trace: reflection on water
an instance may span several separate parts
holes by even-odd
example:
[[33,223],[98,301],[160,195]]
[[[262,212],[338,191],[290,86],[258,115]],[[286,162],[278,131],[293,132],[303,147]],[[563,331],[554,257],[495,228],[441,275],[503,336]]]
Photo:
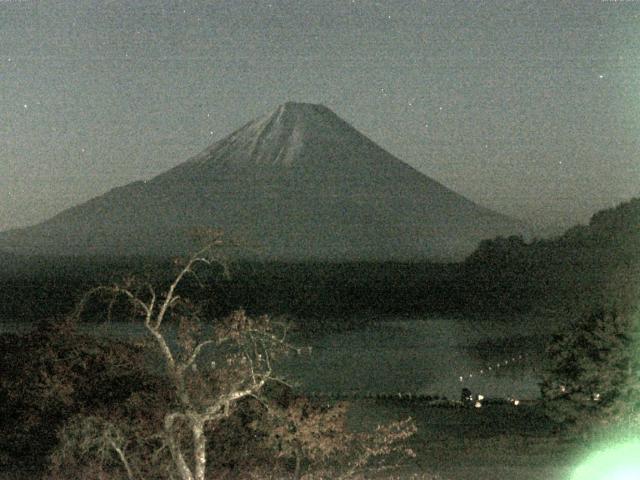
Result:
[[[537,398],[539,394],[538,381],[534,368],[539,362],[533,347],[521,343],[516,350],[492,349],[487,347],[492,341],[525,335],[540,335],[544,333],[537,323],[494,321],[472,322],[468,320],[437,317],[424,319],[390,319],[378,321],[362,329],[343,333],[333,333],[310,341],[312,354],[288,357],[280,361],[279,369],[286,377],[298,385],[301,390],[310,392],[371,394],[384,393],[405,393],[437,395],[458,398],[463,387],[487,397]],[[81,332],[125,339],[144,335],[144,327],[138,323],[109,323],[101,325],[86,324],[80,326]],[[24,333],[33,328],[31,324],[0,321],[0,333],[9,332]],[[484,347],[480,354],[477,345]]]

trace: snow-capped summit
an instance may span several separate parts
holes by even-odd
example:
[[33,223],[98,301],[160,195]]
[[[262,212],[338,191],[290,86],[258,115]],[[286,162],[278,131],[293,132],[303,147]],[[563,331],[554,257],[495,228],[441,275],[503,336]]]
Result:
[[195,227],[208,226],[219,228],[247,247],[245,256],[285,260],[321,259],[330,260],[444,259],[458,258],[470,252],[481,239],[518,232],[522,228],[517,222],[477,205],[417,171],[371,141],[325,106],[288,102],[263,117],[255,119],[185,162],[146,182],[137,182],[118,188],[62,213],[36,226],[0,234],[0,247],[14,251],[62,254],[176,254],[190,248],[188,231]]

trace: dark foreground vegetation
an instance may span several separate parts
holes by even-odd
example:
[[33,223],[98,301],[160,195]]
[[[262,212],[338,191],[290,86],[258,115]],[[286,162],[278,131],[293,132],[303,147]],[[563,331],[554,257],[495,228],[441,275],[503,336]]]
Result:
[[[304,398],[282,385],[273,384],[258,398],[246,398],[215,428],[207,429],[208,478],[295,478],[297,467],[300,478],[341,478],[334,473],[324,477],[337,464],[350,465],[378,459],[370,457],[389,447],[401,446],[400,450],[373,469],[372,479],[394,474],[396,478],[432,479],[462,478],[491,479],[498,473],[521,479],[556,478],[548,474],[567,471],[576,440],[550,436],[553,426],[540,404],[486,404],[481,410],[454,403],[435,403],[430,399],[354,399],[347,402]],[[113,445],[122,447],[135,478],[171,478],[171,455],[163,446],[162,417],[176,404],[175,393],[168,378],[140,367],[150,363],[144,345],[134,345],[79,335],[71,322],[45,322],[27,336],[1,335],[2,363],[0,462],[0,478],[99,479],[127,479],[127,473]],[[413,417],[415,428],[398,420]],[[378,424],[392,425],[375,431]],[[397,465],[395,471],[382,468]]]
[[[222,422],[207,430],[208,478],[290,478],[310,478],[319,478],[337,463],[351,464],[387,447],[371,435],[377,425],[412,417],[415,427],[386,431],[387,440],[399,440],[390,446],[402,446],[398,457],[387,459],[370,478],[381,478],[392,473],[382,466],[398,464],[394,478],[489,479],[508,476],[520,479],[567,478],[575,462],[575,451],[587,445],[583,436],[568,435],[556,418],[550,416],[544,402],[525,402],[517,406],[500,402],[485,402],[482,408],[424,398],[351,399],[346,402],[307,398],[276,382],[263,391],[260,399],[248,398],[238,404]],[[162,438],[162,417],[176,406],[175,390],[168,378],[142,366],[153,364],[147,345],[125,343],[77,334],[72,322],[62,320],[43,323],[29,335],[0,335],[2,356],[0,402],[0,478],[101,479],[127,479],[127,473],[112,444],[122,447],[136,478],[170,478],[171,458]],[[621,398],[606,389],[608,408],[598,413],[595,402],[573,401],[580,383],[577,379],[559,409],[567,417],[601,425],[603,420],[616,421],[609,407],[619,408]],[[619,388],[619,378],[611,383],[604,374],[599,381]],[[182,438],[187,453],[189,437]],[[387,436],[403,432],[401,438]],[[323,478],[340,478],[334,474]]]
[[[109,259],[25,259],[6,255],[0,280],[0,317],[30,321],[53,317],[25,335],[0,334],[0,470],[27,473],[32,478],[178,478],[182,480],[217,478],[348,478],[360,475],[383,475],[390,465],[432,479],[430,466],[450,452],[480,457],[484,442],[504,455],[514,442],[558,445],[567,439],[562,434],[581,435],[600,427],[622,424],[639,433],[640,389],[638,343],[637,284],[640,260],[640,199],[595,215],[588,226],[577,227],[555,239],[526,242],[517,237],[487,240],[462,264],[399,263],[301,264],[250,263],[212,264],[196,271],[190,263],[143,258]],[[309,334],[355,325],[349,318],[363,318],[363,314],[487,314],[552,313],[575,321],[548,344],[541,403],[516,410],[513,405],[486,405],[486,410],[432,407],[414,399],[356,400],[352,403],[307,398],[273,375],[270,360],[278,355],[305,353],[301,346],[288,345],[282,324],[261,313],[282,314],[305,319],[300,326]],[[77,321],[111,319],[140,321],[149,335],[135,343],[78,334]],[[349,420],[361,408],[386,411],[391,421],[379,428],[355,429]],[[171,322],[177,338],[169,340],[166,322]],[[490,425],[503,428],[480,435]],[[449,432],[435,431],[443,424]],[[441,472],[456,473],[442,465]]]
[[[148,478],[299,478],[313,474],[349,478],[366,468],[375,468],[377,457],[399,458],[412,452],[401,444],[416,431],[408,421],[391,423],[371,433],[351,433],[346,426],[348,404],[313,401],[295,394],[285,385],[274,382],[235,403],[229,402],[219,418],[205,427],[207,477],[181,475],[176,466],[163,424],[172,411],[181,409],[179,391],[171,376],[150,371],[149,345],[125,343],[77,334],[73,321],[61,319],[43,323],[28,336],[2,335],[0,339],[3,354],[1,359],[0,416],[0,472],[15,472],[18,477],[62,479],[77,478],[141,479]],[[227,378],[218,378],[212,390],[204,390],[203,379],[194,372],[189,374],[189,391],[218,397]],[[176,426],[178,447],[186,456],[193,453],[186,422]]]
[[[202,480],[213,478],[352,478],[387,467],[390,463],[415,454],[403,443],[415,433],[415,424],[409,419],[378,426],[373,432],[351,431],[346,428],[346,403],[319,404],[294,393],[290,385],[276,374],[273,366],[278,356],[304,354],[304,349],[288,344],[288,325],[265,316],[251,317],[243,309],[221,318],[208,316],[205,309],[184,296],[183,281],[188,278],[199,279],[198,267],[215,265],[216,259],[212,251],[219,241],[214,235],[205,248],[184,261],[177,261],[171,284],[159,287],[144,277],[129,276],[120,283],[98,286],[86,292],[69,315],[41,325],[26,336],[0,335],[2,344],[0,398],[3,438],[0,444],[1,458],[6,467],[35,469],[32,475],[50,478],[101,478],[133,480],[155,478]],[[143,325],[144,339],[121,342],[77,334],[76,326],[83,316],[105,308],[108,317],[131,318]]]

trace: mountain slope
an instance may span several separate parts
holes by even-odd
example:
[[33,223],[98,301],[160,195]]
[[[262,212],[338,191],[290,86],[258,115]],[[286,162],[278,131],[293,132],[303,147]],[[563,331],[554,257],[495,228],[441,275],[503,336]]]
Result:
[[319,105],[286,103],[270,114],[251,122],[184,163],[146,182],[137,182],[121,187],[64,212],[36,226],[0,234],[0,247],[14,251],[62,254],[92,253],[111,254],[173,254],[190,248],[187,232],[195,226],[211,226],[222,229],[248,247],[246,255],[281,260],[315,259],[338,260],[366,260],[428,258],[447,259],[458,258],[470,252],[481,239],[518,232],[522,228],[517,222],[477,205],[417,171],[382,149],[325,107]]

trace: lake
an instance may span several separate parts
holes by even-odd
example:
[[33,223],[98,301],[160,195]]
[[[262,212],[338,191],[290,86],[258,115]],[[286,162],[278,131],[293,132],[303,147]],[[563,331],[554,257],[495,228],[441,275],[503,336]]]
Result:
[[[378,318],[364,328],[341,333],[333,333],[300,342],[293,339],[295,345],[312,347],[310,354],[288,356],[280,361],[278,368],[291,381],[296,383],[302,391],[329,394],[423,394],[444,396],[457,400],[463,387],[490,398],[513,397],[523,399],[539,398],[539,367],[541,359],[540,342],[553,330],[553,326],[542,319],[494,320],[473,321],[466,319],[441,317],[409,318]],[[113,322],[105,325],[85,324],[81,328],[85,333],[127,338],[143,335],[145,330],[141,324],[121,323]],[[26,332],[33,326],[29,324],[1,321],[0,332]]]
[[[517,342],[515,347],[509,347],[511,338],[524,339],[545,338],[551,329],[543,324],[516,324],[504,321],[472,322],[466,319],[432,317],[421,319],[388,319],[378,321],[362,329],[343,333],[334,333],[311,341],[312,355],[286,359],[283,369],[300,382],[302,387],[311,391],[367,394],[376,393],[404,393],[438,395],[458,399],[463,386],[486,397],[539,398],[537,367],[540,363],[539,342]],[[487,349],[486,340],[499,345],[506,344],[504,348]]]

